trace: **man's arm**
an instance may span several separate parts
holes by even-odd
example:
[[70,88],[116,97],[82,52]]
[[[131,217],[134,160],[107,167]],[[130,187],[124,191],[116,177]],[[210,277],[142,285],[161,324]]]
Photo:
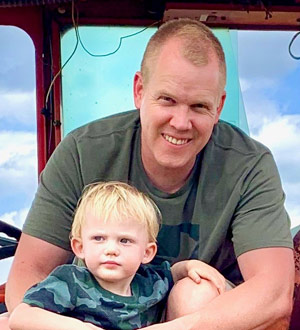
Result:
[[22,234],[18,246],[11,269],[6,286],[6,303],[9,313],[22,301],[25,291],[36,283],[42,280],[56,267],[67,262],[73,254],[63,249],[37,238],[30,236],[26,234]]
[[32,307],[24,303],[17,306],[10,317],[9,321],[9,325],[12,330],[58,330],[56,329],[65,330],[70,330],[68,329],[77,330],[88,330],[95,329],[99,330],[103,329],[95,326],[89,323],[86,323],[74,318],[61,315],[36,307]]
[[[292,307],[292,300],[294,281],[294,268],[293,251],[288,248],[264,248],[247,252],[238,257],[238,261],[240,268],[245,280],[245,282],[237,287],[218,296],[198,312],[184,316],[166,323],[159,324],[148,327],[147,329],[156,330],[171,329],[176,330],[187,329],[185,330],[196,329],[246,330],[281,329],[287,329]],[[189,299],[189,292],[185,290],[185,295],[182,299],[186,301]],[[197,290],[197,284],[189,280],[193,290]],[[178,296],[182,294],[182,290]]]

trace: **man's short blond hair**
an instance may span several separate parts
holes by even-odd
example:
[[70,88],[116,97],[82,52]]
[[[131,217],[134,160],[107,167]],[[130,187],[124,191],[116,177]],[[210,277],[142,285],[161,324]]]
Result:
[[87,210],[95,213],[93,214],[104,222],[109,221],[121,222],[125,219],[133,220],[145,226],[148,232],[149,242],[156,242],[156,238],[158,233],[161,220],[161,214],[155,203],[143,193],[139,191],[134,187],[122,182],[115,181],[101,182],[91,184],[85,187],[84,191],[79,201],[76,209],[70,237],[81,238],[81,230],[84,225],[87,214]]
[[210,29],[202,23],[198,21],[186,18],[184,18],[171,20],[160,26],[156,33],[151,37],[145,50],[141,66],[141,71],[144,84],[148,83],[153,67],[162,47],[165,43],[171,39],[179,39],[182,43],[181,51],[184,58],[192,62],[194,65],[199,66],[207,65],[212,58],[215,57],[219,63],[220,77],[220,85],[223,90],[226,83],[226,68],[225,57],[222,45]]

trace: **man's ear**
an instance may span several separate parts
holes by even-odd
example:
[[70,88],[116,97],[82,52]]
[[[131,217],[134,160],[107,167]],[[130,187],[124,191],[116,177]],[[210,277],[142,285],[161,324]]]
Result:
[[140,71],[137,71],[134,77],[134,87],[133,85],[134,99],[135,107],[138,109],[140,109],[142,101],[143,95],[143,81],[142,76]]
[[74,253],[78,258],[84,260],[84,256],[82,240],[79,238],[72,238],[71,241],[71,246]]
[[151,262],[155,255],[157,251],[157,244],[155,242],[152,242],[148,243],[146,248],[144,257],[142,261],[142,264],[145,264]]
[[222,110],[223,109],[226,97],[226,92],[225,89],[222,93],[219,104],[217,110],[217,114],[215,120],[215,124],[217,123],[221,114]]

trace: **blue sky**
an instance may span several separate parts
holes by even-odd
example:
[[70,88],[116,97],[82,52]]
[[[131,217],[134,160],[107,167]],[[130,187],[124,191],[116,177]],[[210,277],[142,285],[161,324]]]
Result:
[[[254,138],[266,144],[272,151],[276,160],[287,196],[286,206],[291,217],[293,227],[300,224],[300,97],[299,89],[300,83],[300,62],[291,58],[288,53],[288,44],[295,32],[238,32],[238,62],[241,88],[251,134]],[[19,227],[22,226],[35,192],[37,184],[35,102],[34,48],[31,40],[26,33],[17,28],[0,26],[0,183],[0,219],[4,220]],[[0,284],[5,280],[10,261],[1,261]],[[293,50],[300,57],[300,36],[296,41]]]

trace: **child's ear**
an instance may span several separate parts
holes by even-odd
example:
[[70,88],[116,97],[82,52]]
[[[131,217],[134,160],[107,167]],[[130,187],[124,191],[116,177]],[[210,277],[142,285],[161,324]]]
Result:
[[157,244],[155,242],[151,242],[149,243],[148,243],[146,248],[144,257],[142,261],[143,264],[149,263],[154,257],[157,251]]
[[74,238],[74,236],[71,240],[71,246],[74,253],[79,259],[84,259],[84,255],[83,248],[82,240],[79,238]]

